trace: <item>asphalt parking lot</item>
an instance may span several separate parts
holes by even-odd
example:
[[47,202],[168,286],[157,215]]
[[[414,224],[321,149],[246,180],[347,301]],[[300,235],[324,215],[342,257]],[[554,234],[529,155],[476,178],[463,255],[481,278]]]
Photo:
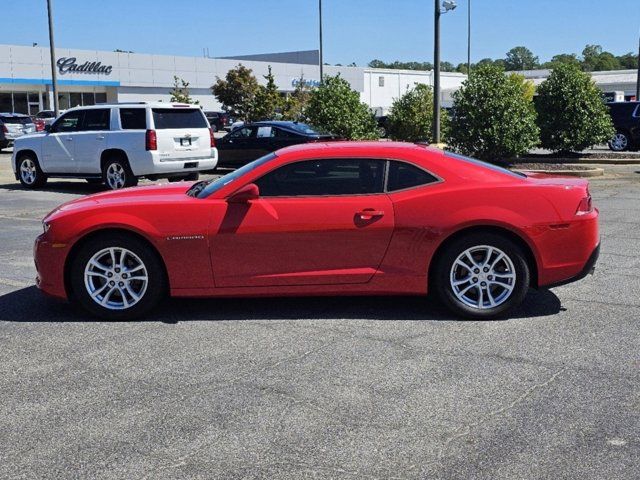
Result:
[[43,297],[34,286],[33,240],[42,230],[40,219],[58,204],[101,189],[81,181],[53,181],[38,192],[23,191],[11,176],[8,153],[1,153],[0,166],[0,478],[178,479],[243,478],[461,478],[537,478],[628,479],[640,477],[640,221],[640,165],[609,167],[606,177],[593,180],[591,189],[601,213],[602,251],[595,276],[551,291],[532,291],[512,319],[498,321],[457,321],[439,307],[421,298],[318,298],[242,300],[172,300],[150,320],[128,323],[109,323],[89,318],[66,304]]

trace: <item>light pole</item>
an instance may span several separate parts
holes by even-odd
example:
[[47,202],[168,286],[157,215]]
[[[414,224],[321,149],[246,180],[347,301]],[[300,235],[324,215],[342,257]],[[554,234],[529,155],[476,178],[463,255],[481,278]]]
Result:
[[471,0],[467,0],[468,8],[468,31],[467,54],[467,75],[470,76],[471,66],[470,68],[471,62],[471,7]]
[[452,0],[444,0],[442,5],[444,12],[440,10],[439,0],[434,0],[435,9],[434,28],[434,109],[433,132],[434,144],[440,144],[440,17],[442,13],[445,13],[456,8],[456,3]]
[[320,83],[324,82],[323,81],[323,49],[322,26],[322,0],[319,0],[319,63]]
[[52,0],[47,0],[48,18],[49,33],[50,49],[50,55],[51,69],[52,79],[53,101],[53,107],[55,116],[57,117],[59,112],[59,106],[57,88],[57,78],[55,60],[55,49],[54,42],[53,23],[52,16],[53,18],[52,7]]
[[638,54],[638,60],[637,58],[638,63],[636,88],[636,101],[640,101],[640,37],[639,35]]

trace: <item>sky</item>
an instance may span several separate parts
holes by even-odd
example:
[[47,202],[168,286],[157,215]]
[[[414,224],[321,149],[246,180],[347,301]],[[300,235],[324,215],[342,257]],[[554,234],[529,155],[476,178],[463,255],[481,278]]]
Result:
[[[213,57],[273,52],[315,49],[318,44],[318,0],[127,0],[53,0],[56,47],[107,50],[119,49],[141,53],[201,56],[205,47]],[[467,61],[467,6],[471,1],[472,43],[472,62],[488,57],[501,58],[513,46],[524,45],[545,61],[558,53],[580,53],[586,44],[597,44],[617,55],[637,50],[640,31],[640,0],[461,0],[457,0],[458,9],[441,16],[441,58],[456,64]],[[324,62],[364,65],[375,58],[385,61],[433,61],[434,0],[323,0]],[[3,0],[0,43],[30,45],[35,42],[42,46],[48,46],[46,0]]]

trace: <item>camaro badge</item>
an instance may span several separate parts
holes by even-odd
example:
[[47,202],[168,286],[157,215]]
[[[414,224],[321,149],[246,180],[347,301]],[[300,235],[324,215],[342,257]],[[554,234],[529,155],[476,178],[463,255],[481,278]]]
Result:
[[172,236],[166,237],[166,240],[195,240],[204,239],[204,235],[189,235],[187,236]]

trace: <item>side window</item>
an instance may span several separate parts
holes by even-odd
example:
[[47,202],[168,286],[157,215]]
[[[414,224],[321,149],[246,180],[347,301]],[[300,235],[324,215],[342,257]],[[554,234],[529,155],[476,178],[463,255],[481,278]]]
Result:
[[277,138],[295,138],[299,136],[295,134],[286,130],[279,128],[274,128],[275,134],[273,135]]
[[120,108],[120,113],[119,111],[121,125],[122,129],[129,130],[146,130],[147,127],[146,122],[146,108]]
[[324,159],[298,162],[285,165],[267,174],[255,182],[260,190],[260,196],[317,196],[374,194],[383,192],[384,164],[384,160],[355,159]]
[[257,138],[269,138],[273,136],[274,136],[272,127],[270,126],[259,126],[257,130]]
[[232,138],[248,138],[255,137],[255,130],[257,130],[253,127],[243,127],[235,130],[230,134]]
[[57,120],[53,126],[52,131],[54,133],[69,132],[73,132],[79,130],[80,125],[83,114],[83,111],[74,111],[65,114]]
[[81,130],[86,131],[101,131],[110,130],[110,109],[90,109],[85,111],[83,123]]
[[395,191],[432,183],[437,182],[437,178],[425,171],[411,164],[397,161],[390,161],[388,176],[387,189],[389,191]]

